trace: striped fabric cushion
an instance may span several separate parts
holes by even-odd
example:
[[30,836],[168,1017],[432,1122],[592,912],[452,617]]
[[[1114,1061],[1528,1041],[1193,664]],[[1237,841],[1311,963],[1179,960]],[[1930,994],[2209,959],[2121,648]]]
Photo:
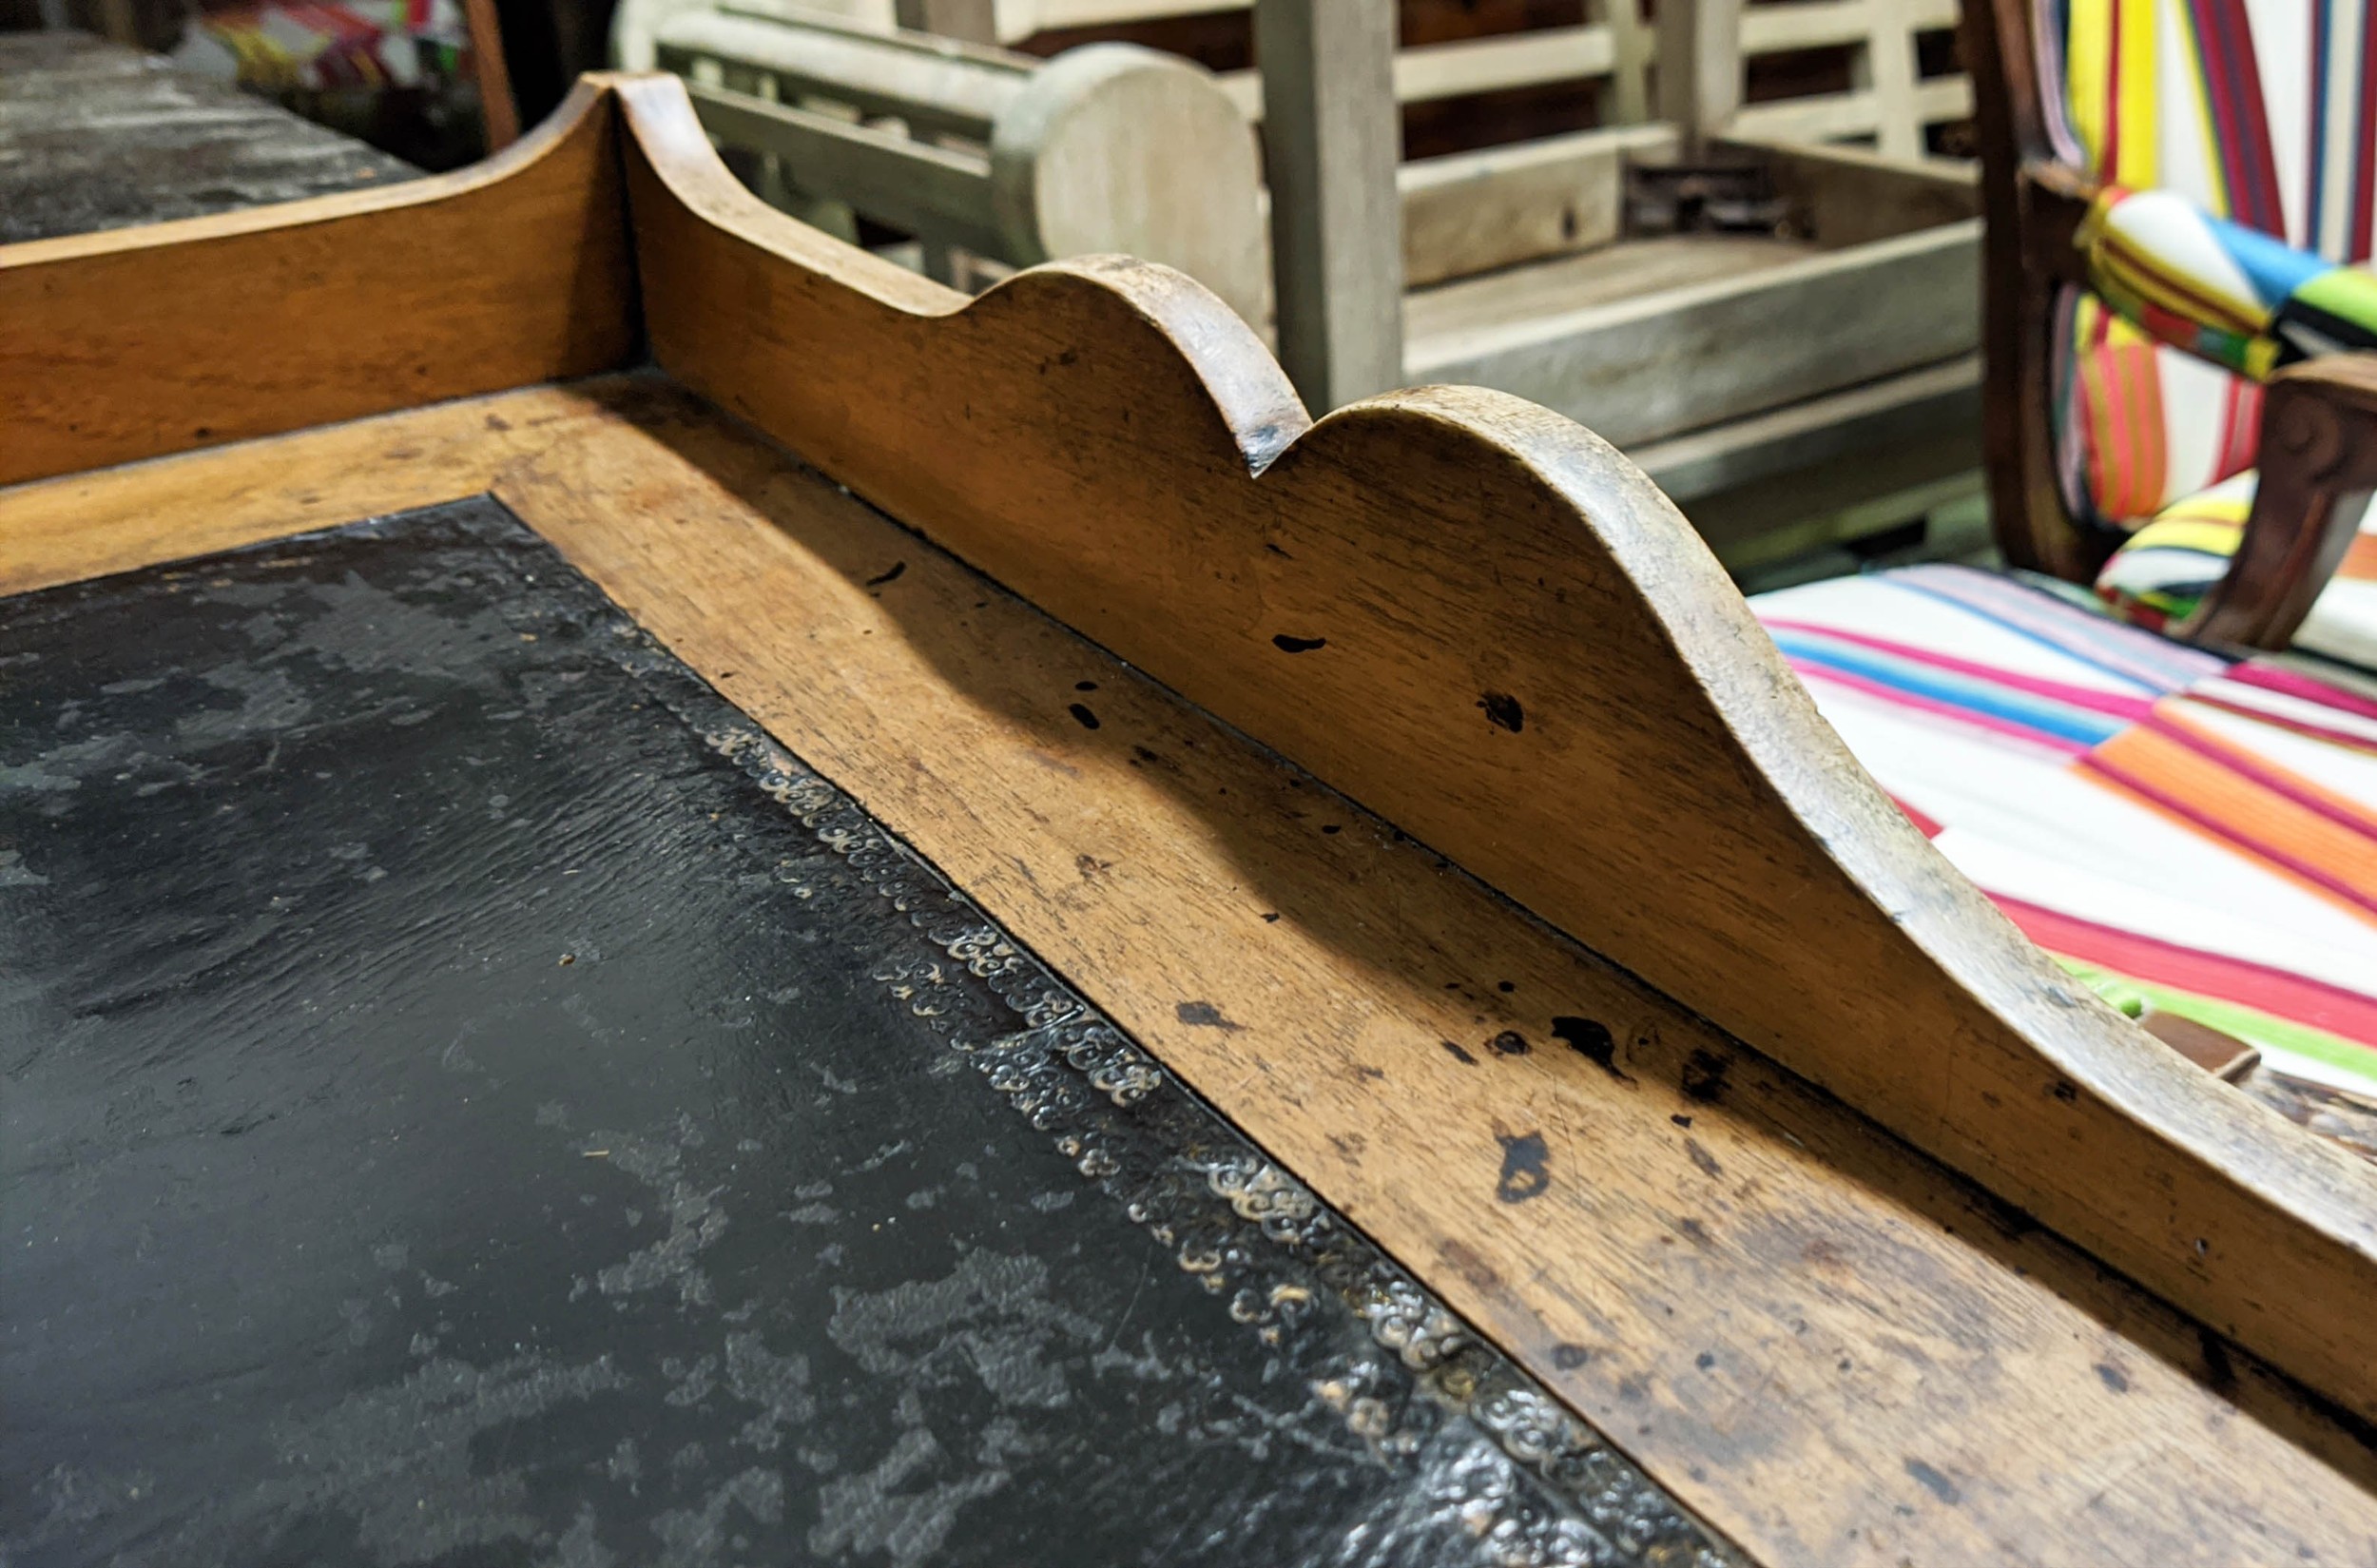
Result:
[[[2238,547],[2254,491],[2256,474],[2250,471],[2172,505],[2139,530],[2109,560],[2097,580],[2097,591],[2125,618],[2155,629],[2186,617],[2225,572]],[[2338,569],[2291,641],[2293,647],[2377,672],[2377,508],[2371,508]]]
[[2039,944],[2119,1004],[2150,1003],[2248,1039],[2290,1085],[2377,1098],[2377,683],[2309,670],[2295,656],[2232,661],[2110,619],[2080,592],[1957,567],[1930,566],[1809,585],[1758,597],[1752,607],[1859,760],[1944,853]]
[[[2276,314],[2267,289],[2291,275],[2278,247],[2261,251],[2236,235],[2268,236],[2330,262],[2367,262],[2377,225],[2377,0],[2039,0],[2043,98],[2060,157],[2130,194],[2126,225],[2108,230],[2116,252],[2135,234],[2173,239],[2180,278],[2216,276],[2248,319],[2193,337],[2173,311],[2161,323],[2212,359],[2264,373],[2289,336],[2254,319]],[[2058,321],[2057,404],[2067,499],[2077,513],[2135,524],[2253,464],[2260,396],[2252,380],[2160,342],[2137,321],[2169,305],[2115,258],[2096,271],[2107,295],[2074,291]],[[2309,336],[2329,293],[2360,290],[2358,275],[2329,271],[2329,282],[2301,296],[2295,326]],[[2212,230],[2189,212],[2231,222],[2235,230]],[[2242,250],[2252,250],[2255,267],[2232,267]],[[2176,200],[2137,203],[2157,191]]]

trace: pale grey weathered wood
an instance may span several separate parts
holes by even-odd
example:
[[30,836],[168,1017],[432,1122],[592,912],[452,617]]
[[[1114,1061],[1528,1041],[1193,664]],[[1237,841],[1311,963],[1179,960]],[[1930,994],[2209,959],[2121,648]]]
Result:
[[1624,166],[1630,158],[1668,154],[1677,144],[1674,127],[1657,124],[1607,127],[1402,164],[1397,173],[1401,203],[1405,285],[1412,288],[1602,245],[1618,238],[1624,224]]
[[1400,127],[1393,88],[1395,10],[1375,0],[1258,0],[1255,10],[1256,49],[1266,87],[1266,165],[1269,186],[1280,359],[1308,406],[1328,409],[1402,384],[1402,240],[1396,170],[1400,155]]
[[1660,118],[1682,128],[1689,147],[1725,129],[1740,106],[1744,88],[1742,40],[1742,0],[1664,0],[1658,10],[1658,52],[1663,65],[1657,74],[1655,107]]
[[1523,316],[1506,324],[1413,339],[1404,367],[1412,383],[1486,384],[1546,404],[1624,448],[1969,352],[1978,333],[1979,223],[1966,221],[1834,253],[1814,254],[1745,279],[1733,277],[1554,315]]
[[999,41],[995,0],[895,0],[895,18],[899,28],[982,44],[993,44]]
[[687,88],[706,130],[725,144],[784,159],[792,179],[808,195],[845,202],[888,223],[995,255],[1007,245],[995,208],[989,159],[979,152],[916,142],[898,134],[688,81]]

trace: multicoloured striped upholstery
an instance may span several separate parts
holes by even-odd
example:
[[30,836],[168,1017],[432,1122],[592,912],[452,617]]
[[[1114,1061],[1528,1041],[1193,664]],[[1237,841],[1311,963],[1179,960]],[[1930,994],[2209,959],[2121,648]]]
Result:
[[[2166,192],[2217,218],[2338,262],[2367,260],[2377,217],[2371,176],[2377,173],[2377,96],[2363,62],[2371,0],[2040,0],[2041,102],[2061,160],[2129,193]],[[2097,294],[2075,293],[2057,339],[2063,360],[2058,387],[2068,501],[2077,514],[2141,522],[2173,502],[2251,465],[2258,427],[2259,389],[2185,353],[2162,346]]]
[[2377,684],[2312,669],[2292,655],[2232,661],[2113,620],[2075,590],[1957,567],[1931,565],[1762,594],[1752,607],[1860,761],[1943,852],[2038,943],[2118,1003],[2149,1002],[2257,1044],[2270,1069],[2294,1083],[2377,1098]]
[[[2322,353],[2377,345],[2377,278],[2364,269],[2377,244],[2377,0],[2039,0],[2042,98],[2059,156],[2107,185],[2082,234],[2094,289],[2071,291],[2058,324],[2056,401],[2067,504],[2075,513],[2129,527],[2171,521],[2112,562],[2098,587],[2116,607],[2157,624],[2193,603],[2233,547],[2235,498],[2255,459],[2262,401],[2257,382],[2278,365]],[[2297,644],[2362,659],[2377,633],[2360,590],[2323,600]]]
[[[2137,531],[2107,563],[2097,580],[2097,591],[2125,618],[2155,629],[2186,618],[2227,571],[2240,542],[2257,478],[2250,470],[2174,504]],[[2338,568],[2292,640],[2293,647],[2377,672],[2377,508],[2372,508]]]

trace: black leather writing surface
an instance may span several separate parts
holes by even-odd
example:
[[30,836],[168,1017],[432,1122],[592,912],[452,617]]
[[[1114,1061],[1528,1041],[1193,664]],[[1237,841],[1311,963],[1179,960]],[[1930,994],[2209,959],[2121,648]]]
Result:
[[11,1564],[1259,1563],[1420,1564],[1718,1560],[1673,1505],[855,808],[702,686],[495,504],[483,500],[0,602],[0,1556]]

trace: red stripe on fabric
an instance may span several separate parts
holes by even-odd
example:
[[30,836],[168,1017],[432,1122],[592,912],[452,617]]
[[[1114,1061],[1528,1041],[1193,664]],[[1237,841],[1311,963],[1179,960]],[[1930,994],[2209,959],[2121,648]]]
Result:
[[2358,111],[2354,148],[2351,219],[2345,260],[2355,262],[2367,261],[2371,254],[2371,207],[2377,204],[2377,16],[2364,21],[2363,49],[2358,87]]
[[2085,751],[2083,743],[2047,734],[1992,715],[1984,714],[1937,699],[1904,691],[1877,681],[1807,661],[1787,658],[1788,665],[1806,681],[1823,681],[1877,698],[1894,706],[1917,709],[2006,736],[2063,757]]
[[2256,336],[2261,328],[2224,301],[2192,286],[2184,278],[2164,268],[2157,258],[2136,248],[2123,236],[2108,231],[2097,242],[2111,260],[2132,275],[2128,281],[2141,297],[2141,302],[2149,312],[2155,309],[2155,301],[2142,298],[2147,292],[2146,284],[2168,297],[2182,301],[2193,315],[2177,317],[2191,327],[2208,325],[2247,338]]
[[2254,662],[2243,662],[2227,670],[2224,678],[2237,684],[2254,687],[2377,722],[2377,701],[2291,668]]
[[2152,713],[2155,699],[2102,691],[2034,676],[1880,637],[1794,619],[1761,618],[1765,626],[1848,643],[2074,707],[2124,719],[2140,720]]
[[2105,779],[2211,837],[2243,850],[2372,917],[2377,917],[2377,900],[2350,881],[2256,839],[2159,788],[2128,769],[2092,753],[2078,758],[2076,766]]
[[2268,235],[2285,236],[2284,211],[2246,0],[2191,0],[2190,8],[2196,24],[2197,60],[2204,75],[2213,117],[2214,143],[2219,151],[2230,198],[2228,216]]
[[2296,717],[2284,714],[2213,691],[2193,693],[2192,701],[2330,744],[2364,752],[2377,753],[2377,741]]
[[2275,769],[2220,739],[2158,713],[2145,719],[2142,726],[2214,762],[2270,792],[2377,843],[2377,819],[2361,812],[2348,803],[2328,797],[2301,781]]
[[2122,0],[2110,0],[2108,65],[2103,115],[2103,145],[2098,153],[2098,173],[2110,175],[2118,173],[2120,145],[2118,107],[2123,79],[2121,43],[2124,33],[2121,24]]
[[1992,900],[2029,939],[2044,949],[2146,982],[2164,985],[2248,1007],[2377,1048],[2377,1001],[2313,978],[2118,929],[2016,899],[1992,894]]
[[2224,417],[2214,482],[2226,479],[2253,466],[2257,455],[2262,397],[2260,384],[2239,377],[2232,377],[2225,385]]

